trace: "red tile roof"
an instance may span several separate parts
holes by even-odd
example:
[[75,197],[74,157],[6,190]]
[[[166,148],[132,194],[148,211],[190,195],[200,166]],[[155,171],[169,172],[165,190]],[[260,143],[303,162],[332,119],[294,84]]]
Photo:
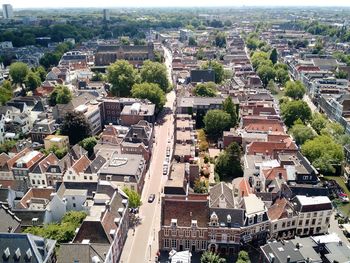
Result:
[[268,215],[270,220],[275,220],[280,219],[285,211],[286,207],[288,203],[288,201],[284,198],[280,198],[275,201],[275,202],[268,210]]
[[84,155],[72,165],[72,169],[74,169],[74,171],[78,174],[84,172],[89,165],[90,165],[91,161]]
[[277,153],[282,152],[296,152],[298,149],[294,142],[290,141],[284,142],[262,142],[257,141],[250,143],[246,148],[246,152],[248,155],[252,155],[261,154],[270,156],[274,157]]
[[48,188],[31,188],[23,197],[19,203],[17,204],[17,208],[28,208],[27,201],[31,200],[33,198],[38,198],[50,200],[51,198],[51,193],[55,192],[54,191],[54,189]]

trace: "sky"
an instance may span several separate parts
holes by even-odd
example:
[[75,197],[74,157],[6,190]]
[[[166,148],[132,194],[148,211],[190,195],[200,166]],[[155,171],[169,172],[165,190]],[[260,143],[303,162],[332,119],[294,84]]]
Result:
[[161,7],[186,6],[194,7],[209,6],[287,6],[350,6],[350,0],[283,0],[285,1],[277,0],[166,0],[93,0],[21,0],[0,0],[0,4],[12,4],[14,8],[45,8],[50,7],[54,8],[61,7],[115,7],[153,7],[157,6]]

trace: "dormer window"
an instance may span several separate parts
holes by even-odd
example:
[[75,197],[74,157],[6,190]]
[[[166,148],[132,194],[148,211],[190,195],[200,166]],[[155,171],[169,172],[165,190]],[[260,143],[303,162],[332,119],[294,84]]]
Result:
[[196,228],[197,226],[197,220],[192,220],[191,222],[191,226],[192,228]]
[[227,223],[231,223],[231,216],[229,215],[227,215]]
[[248,217],[248,224],[251,225],[254,223],[254,217],[250,217],[249,219]]
[[217,226],[218,224],[218,218],[215,212],[213,212],[210,218],[210,222],[212,226]]
[[177,226],[177,219],[171,219],[171,227],[172,227],[176,228]]
[[263,215],[261,214],[260,213],[257,217],[257,221],[258,223],[262,221]]

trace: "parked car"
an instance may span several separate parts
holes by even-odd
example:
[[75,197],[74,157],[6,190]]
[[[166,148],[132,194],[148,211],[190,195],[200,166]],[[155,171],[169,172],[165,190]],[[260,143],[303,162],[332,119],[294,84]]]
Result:
[[155,198],[155,194],[150,194],[149,199],[148,197],[148,202],[151,203],[153,202]]

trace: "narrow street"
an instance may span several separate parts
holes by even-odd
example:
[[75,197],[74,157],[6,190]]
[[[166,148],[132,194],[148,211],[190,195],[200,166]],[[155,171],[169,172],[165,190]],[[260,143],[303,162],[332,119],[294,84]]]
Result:
[[[145,183],[142,194],[142,205],[140,209],[139,215],[141,219],[141,224],[137,226],[134,234],[132,229],[129,230],[127,238],[120,261],[121,263],[154,262],[155,257],[158,250],[158,233],[160,229],[160,215],[161,209],[160,204],[160,200],[162,189],[167,179],[167,176],[163,175],[163,163],[165,159],[167,146],[172,144],[174,128],[174,123],[173,114],[170,110],[170,113],[164,116],[163,120],[155,128],[155,143],[153,149],[153,154],[148,172],[145,181]],[[169,50],[165,48],[165,65],[167,66],[169,79],[171,79],[171,55]],[[166,108],[172,109],[175,101],[175,92],[171,91],[167,96]],[[148,198],[151,193],[157,195],[152,203],[148,203]]]

